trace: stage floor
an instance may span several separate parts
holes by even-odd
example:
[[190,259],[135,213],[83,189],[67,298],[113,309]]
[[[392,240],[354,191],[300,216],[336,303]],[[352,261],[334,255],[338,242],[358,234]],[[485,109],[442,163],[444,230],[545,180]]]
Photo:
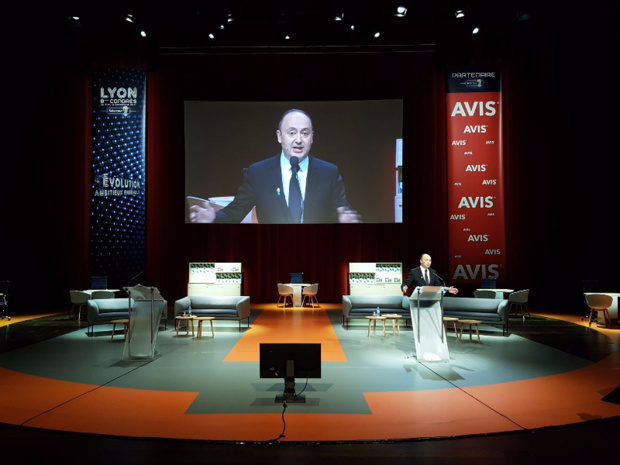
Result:
[[[352,321],[348,329],[343,329],[339,305],[322,304],[320,308],[278,309],[272,304],[253,305],[250,328],[239,331],[237,322],[215,321],[215,338],[207,329],[201,339],[176,332],[171,323],[158,333],[158,357],[152,361],[122,361],[124,343],[122,332],[110,338],[111,325],[96,325],[94,337],[88,336],[85,325],[69,320],[67,314],[53,314],[34,319],[14,319],[0,328],[5,334],[0,361],[0,423],[49,430],[142,438],[164,438],[235,442],[294,443],[313,442],[395,441],[426,438],[442,438],[526,431],[620,416],[620,404],[605,398],[620,386],[620,357],[618,349],[619,329],[588,328],[578,317],[535,314],[525,322],[512,317],[509,337],[503,337],[501,329],[481,324],[481,342],[459,341],[449,332],[450,363],[418,362],[415,357],[412,330],[401,324],[400,334],[393,335],[390,324],[386,335],[368,333],[366,320]],[[274,399],[284,389],[283,381],[259,378],[259,342],[320,342],[322,346],[322,378],[296,381],[297,391],[305,390],[306,403],[290,403],[285,407]]]

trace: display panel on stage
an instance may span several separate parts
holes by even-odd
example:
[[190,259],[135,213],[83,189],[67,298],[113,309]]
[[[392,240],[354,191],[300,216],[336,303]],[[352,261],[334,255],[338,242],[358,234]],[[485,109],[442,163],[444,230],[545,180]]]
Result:
[[216,295],[230,295],[241,296],[242,275],[241,268],[242,264],[238,262],[190,262],[189,267],[188,296],[193,296]]
[[126,287],[125,289],[128,294],[130,303],[129,327],[124,346],[123,360],[153,360],[157,354],[157,337],[162,311],[162,306],[167,304],[156,287],[138,285],[133,287]]
[[434,362],[449,362],[449,353],[445,329],[443,322],[442,299],[447,288],[434,286],[420,286],[415,288],[410,298],[410,308],[416,356],[417,361]]
[[350,295],[402,295],[401,285],[402,283],[402,264],[394,262],[371,262],[361,263],[353,262],[349,264],[349,291]]

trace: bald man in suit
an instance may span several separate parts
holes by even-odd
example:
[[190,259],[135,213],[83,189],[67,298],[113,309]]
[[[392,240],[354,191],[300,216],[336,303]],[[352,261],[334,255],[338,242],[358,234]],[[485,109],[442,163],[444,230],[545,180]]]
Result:
[[[360,216],[352,209],[347,200],[343,182],[336,165],[309,155],[313,140],[313,128],[311,118],[301,110],[293,109],[285,112],[280,121],[276,134],[282,149],[280,154],[251,165],[244,172],[244,179],[234,200],[223,209],[216,211],[208,204],[190,206],[190,221],[198,223],[239,223],[256,206],[256,216],[259,223],[285,224],[290,223],[346,223],[361,222]],[[291,207],[292,185],[297,192],[299,206],[296,211]],[[293,175],[298,183],[290,184]]]
[[[401,290],[406,294],[410,286],[416,287],[421,286],[445,286],[445,284],[437,274],[431,267],[432,260],[429,254],[423,253],[420,258],[420,266],[411,269],[405,281],[401,286]],[[446,290],[450,293],[455,295],[458,294],[458,288],[450,287]]]

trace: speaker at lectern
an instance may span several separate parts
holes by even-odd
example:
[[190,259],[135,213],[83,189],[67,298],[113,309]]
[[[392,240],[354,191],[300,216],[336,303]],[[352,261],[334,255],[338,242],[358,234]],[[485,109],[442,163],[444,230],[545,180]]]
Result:
[[432,362],[449,362],[449,354],[445,329],[443,322],[443,315],[442,306],[443,296],[448,288],[435,286],[418,286],[414,290],[410,297],[410,308],[417,361]]
[[124,288],[128,295],[129,301],[129,328],[124,347],[123,360],[152,360],[156,357],[157,351],[157,335],[162,312],[162,306],[168,305],[156,287],[139,285]]

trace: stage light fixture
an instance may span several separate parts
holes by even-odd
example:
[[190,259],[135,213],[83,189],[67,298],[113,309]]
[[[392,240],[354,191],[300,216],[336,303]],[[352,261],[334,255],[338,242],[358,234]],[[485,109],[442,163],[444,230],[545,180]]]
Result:
[[232,14],[228,14],[227,18],[227,22],[233,22],[234,20],[234,18]]
[[146,35],[146,31],[142,30],[140,32],[141,37],[146,38],[147,34]]
[[290,36],[288,35],[286,35],[285,38],[285,40],[290,40]]
[[211,39],[214,39],[215,37],[213,33],[209,33],[208,37]]
[[455,12],[455,16],[457,19],[462,18],[465,16],[464,10],[456,10]]
[[480,31],[479,26],[478,28],[477,26],[473,28],[472,33],[474,35],[478,34]]
[[350,30],[353,30],[351,31],[355,30],[355,25],[352,24],[350,27]]
[[395,16],[400,17],[405,17],[407,13],[407,8],[404,6],[398,6],[396,11]]
[[224,24],[221,24],[220,26],[220,30],[224,30],[225,28]]
[[334,21],[342,21],[344,18],[344,13],[339,13],[334,16]]
[[374,38],[379,38],[381,34],[379,31],[374,34]]
[[134,21],[134,16],[132,14],[128,14],[125,19],[128,22],[133,23]]

